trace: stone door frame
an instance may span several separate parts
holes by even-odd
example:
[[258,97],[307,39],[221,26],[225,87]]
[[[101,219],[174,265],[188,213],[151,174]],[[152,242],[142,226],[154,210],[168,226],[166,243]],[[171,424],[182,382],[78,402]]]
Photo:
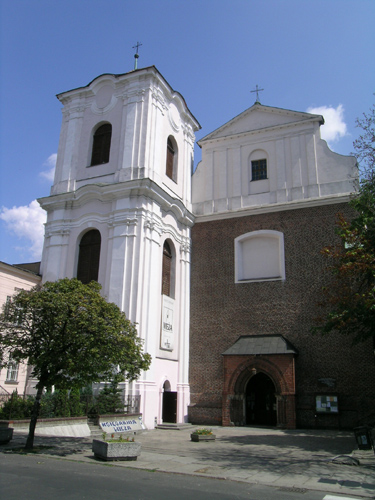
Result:
[[237,425],[245,425],[245,415],[244,402],[246,385],[253,376],[258,373],[264,373],[271,379],[275,386],[277,407],[277,427],[289,429],[296,429],[295,386],[295,354],[280,354],[274,355],[271,354],[267,355],[232,355],[224,356],[224,378],[222,416],[222,426]]

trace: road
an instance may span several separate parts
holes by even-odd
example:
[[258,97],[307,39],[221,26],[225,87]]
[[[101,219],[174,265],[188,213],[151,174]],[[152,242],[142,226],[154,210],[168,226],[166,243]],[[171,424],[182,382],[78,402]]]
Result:
[[164,500],[168,499],[189,500],[226,499],[237,500],[325,500],[348,499],[349,497],[333,496],[323,492],[283,488],[277,488],[225,480],[203,478],[196,476],[163,473],[115,466],[111,464],[93,462],[86,463],[43,457],[39,455],[0,454],[0,498],[6,500],[76,500],[121,500],[130,498],[136,500]]

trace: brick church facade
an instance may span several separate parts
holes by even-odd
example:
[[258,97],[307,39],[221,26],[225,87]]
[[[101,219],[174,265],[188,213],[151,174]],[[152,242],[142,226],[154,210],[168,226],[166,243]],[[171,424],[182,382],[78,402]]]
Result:
[[[196,217],[192,235],[190,354],[190,377],[191,399],[189,418],[192,423],[226,425],[276,425],[284,428],[307,427],[337,428],[354,426],[373,416],[375,396],[375,363],[371,341],[353,347],[350,339],[339,334],[324,337],[310,333],[318,313],[317,304],[321,298],[321,290],[327,279],[326,261],[320,253],[322,248],[336,241],[335,222],[338,212],[351,217],[350,208],[347,203],[355,168],[354,159],[333,154],[320,138],[319,129],[322,118],[256,105],[199,142],[202,148],[202,161],[193,177],[193,210]],[[267,166],[262,179],[255,179],[261,158]]]

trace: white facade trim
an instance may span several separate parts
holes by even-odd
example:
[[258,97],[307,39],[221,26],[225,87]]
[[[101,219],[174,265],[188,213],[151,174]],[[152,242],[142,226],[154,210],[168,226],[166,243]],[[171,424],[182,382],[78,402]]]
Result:
[[295,201],[286,203],[282,203],[241,209],[234,211],[217,213],[209,215],[195,215],[195,223],[223,220],[240,217],[243,217],[283,211],[309,208],[335,204],[347,203],[351,200],[355,193],[349,193],[351,194],[340,195],[329,197]]

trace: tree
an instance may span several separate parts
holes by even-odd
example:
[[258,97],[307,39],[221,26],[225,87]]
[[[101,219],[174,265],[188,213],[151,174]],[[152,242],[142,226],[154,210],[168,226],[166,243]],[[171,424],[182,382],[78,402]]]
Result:
[[348,221],[340,214],[337,224],[337,233],[340,239],[340,245],[325,247],[321,252],[328,258],[333,279],[330,284],[323,289],[324,301],[321,305],[325,308],[325,314],[317,320],[317,326],[312,330],[324,333],[329,333],[335,330],[352,336],[354,344],[372,337],[375,343],[375,105],[368,114],[364,113],[362,118],[357,120],[357,126],[363,129],[358,139],[354,141],[355,155],[360,163],[361,175],[358,192],[353,197],[350,204],[355,214],[352,220]]
[[76,279],[66,279],[55,282],[47,282],[28,291],[22,290],[15,294],[0,316],[0,345],[2,350],[15,361],[20,362],[27,360],[32,367],[32,376],[38,380],[36,397],[26,445],[27,450],[33,447],[35,428],[39,412],[40,402],[44,389],[54,386],[59,390],[81,388],[94,382],[127,379],[131,381],[137,378],[142,370],[147,370],[151,362],[151,356],[143,351],[143,341],[138,337],[135,325],[131,323],[115,304],[107,302],[100,294],[101,287],[96,281],[85,285]]

